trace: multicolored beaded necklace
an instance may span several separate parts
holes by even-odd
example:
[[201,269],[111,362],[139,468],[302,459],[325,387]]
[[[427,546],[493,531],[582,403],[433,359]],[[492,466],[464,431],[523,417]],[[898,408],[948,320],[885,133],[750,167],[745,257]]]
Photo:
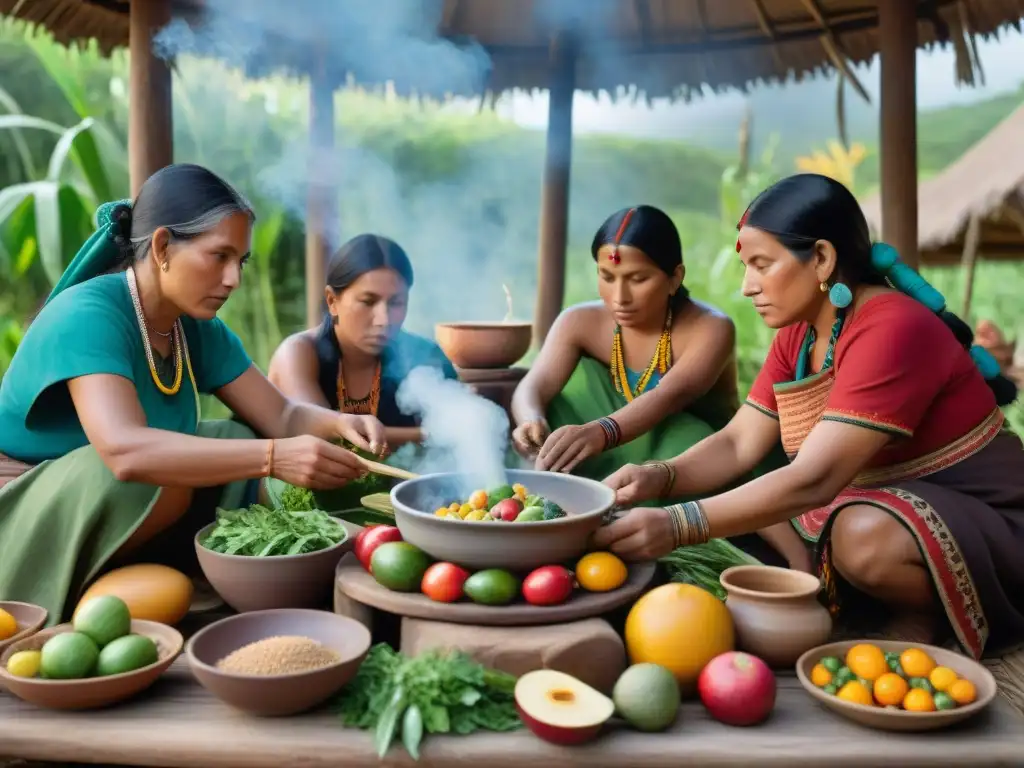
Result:
[[614,331],[610,367],[610,372],[616,391],[623,395],[628,402],[643,393],[656,370],[663,376],[672,365],[672,350],[671,333],[673,314],[669,307],[664,327],[651,362],[639,379],[635,388],[631,389],[628,380],[624,360],[621,327],[617,324]]
[[[797,362],[795,377],[795,381],[799,381],[807,377],[810,364],[811,353],[816,340],[816,333],[813,326],[809,326]],[[825,371],[833,365],[834,349],[844,324],[845,312],[839,309],[833,324],[829,341],[821,371]]]
[[369,394],[365,398],[357,399],[347,397],[342,369],[340,362],[337,379],[337,396],[340,412],[355,415],[368,415],[377,416],[380,397],[381,365],[378,361]]

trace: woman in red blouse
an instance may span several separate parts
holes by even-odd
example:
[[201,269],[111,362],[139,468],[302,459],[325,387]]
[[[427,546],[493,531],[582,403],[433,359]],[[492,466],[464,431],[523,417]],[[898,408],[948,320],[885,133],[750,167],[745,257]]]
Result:
[[625,467],[607,479],[622,506],[665,496],[698,498],[750,470],[781,439],[791,463],[731,491],[668,508],[637,508],[599,532],[595,543],[632,559],[652,559],[678,546],[759,531],[792,563],[799,547],[811,547],[833,606],[881,605],[903,635],[927,642],[948,627],[965,650],[976,657],[1024,641],[1024,451],[1018,438],[1004,431],[1001,407],[1016,399],[1016,388],[1000,374],[994,359],[973,343],[971,329],[946,310],[942,296],[897,258],[893,248],[870,241],[867,224],[854,196],[840,183],[820,175],[802,174],[782,180],[759,195],[741,219],[736,249],[745,267],[743,291],[768,326],[779,330],[747,401],[728,426],[670,462]]

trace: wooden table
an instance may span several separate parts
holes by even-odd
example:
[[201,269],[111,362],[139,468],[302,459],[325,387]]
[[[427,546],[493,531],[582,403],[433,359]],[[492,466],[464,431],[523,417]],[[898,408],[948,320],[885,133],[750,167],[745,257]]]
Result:
[[448,737],[426,736],[419,764],[397,747],[383,760],[378,760],[368,732],[343,728],[335,715],[325,712],[284,719],[258,719],[230,710],[195,683],[183,658],[178,660],[156,686],[135,701],[102,711],[61,713],[38,709],[0,692],[0,758],[145,766],[284,768],[411,766],[463,768],[487,764],[488,768],[523,768],[526,764],[615,768],[677,768],[681,765],[720,766],[827,766],[835,768],[889,764],[926,767],[1024,765],[1024,719],[1000,698],[987,711],[960,727],[943,732],[917,735],[886,734],[857,727],[821,708],[803,692],[795,678],[781,678],[777,706],[768,725],[752,728],[731,728],[709,720],[698,703],[687,703],[675,727],[667,733],[653,735],[619,730],[583,747],[559,748],[540,741],[527,732]]

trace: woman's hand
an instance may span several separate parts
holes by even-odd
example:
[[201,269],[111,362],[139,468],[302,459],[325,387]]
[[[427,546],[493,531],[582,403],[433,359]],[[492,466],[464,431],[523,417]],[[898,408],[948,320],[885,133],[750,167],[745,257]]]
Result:
[[516,427],[512,434],[513,445],[517,452],[525,458],[532,460],[536,458],[550,432],[549,427],[545,419],[523,422]]
[[384,455],[388,448],[384,425],[375,416],[365,415],[337,414],[337,436],[357,447],[379,457]]
[[595,422],[582,425],[568,425],[555,430],[544,442],[537,459],[537,470],[570,473],[577,465],[586,459],[602,452],[606,444],[606,436],[603,428]]
[[630,506],[649,501],[657,498],[670,489],[665,488],[669,478],[664,467],[657,464],[648,464],[642,465],[626,464],[604,480],[604,484],[616,492],[616,506]]
[[328,490],[340,487],[351,481],[364,476],[367,472],[361,460],[351,451],[311,435],[275,440],[271,472],[271,476],[299,487],[317,490]]
[[663,508],[654,508],[640,507],[631,510],[614,522],[597,530],[593,536],[592,545],[594,549],[608,549],[625,560],[638,561],[653,561],[671,552],[674,548],[674,528],[669,512]]

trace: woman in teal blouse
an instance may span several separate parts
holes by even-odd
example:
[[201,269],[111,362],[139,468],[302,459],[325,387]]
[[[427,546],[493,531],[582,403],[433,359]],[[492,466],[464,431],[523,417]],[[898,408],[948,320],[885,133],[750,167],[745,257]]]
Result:
[[[248,203],[224,181],[198,165],[171,165],[148,178],[134,202],[106,203],[97,214],[98,228],[67,269],[29,329],[0,385],[0,599],[22,600],[46,606],[52,622],[68,615],[85,586],[105,567],[137,555],[145,544],[164,544],[177,526],[185,542],[221,507],[234,508],[257,499],[259,479],[270,477],[316,489],[334,489],[364,474],[358,458],[335,443],[341,438],[376,454],[386,449],[383,427],[373,416],[345,414],[287,399],[253,365],[235,334],[215,315],[239,283],[249,252],[253,213]],[[248,428],[233,422],[202,422],[199,394],[213,394],[267,439],[256,439]]]

